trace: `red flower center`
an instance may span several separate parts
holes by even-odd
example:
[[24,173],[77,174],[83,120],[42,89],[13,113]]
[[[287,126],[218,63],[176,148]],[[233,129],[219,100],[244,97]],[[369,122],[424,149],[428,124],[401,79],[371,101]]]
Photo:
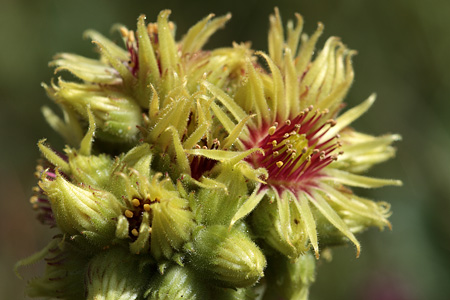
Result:
[[314,180],[322,175],[319,172],[333,161],[337,159],[337,155],[332,153],[341,145],[337,140],[338,136],[323,140],[323,137],[331,127],[335,125],[335,121],[330,119],[325,121],[322,119],[327,112],[312,111],[312,106],[302,111],[295,119],[285,121],[281,126],[277,121],[271,127],[262,129],[266,132],[264,134],[260,128],[250,129],[250,141],[243,141],[244,145],[248,148],[258,147],[264,150],[265,156],[260,153],[255,153],[246,160],[256,168],[262,167],[267,169],[269,175],[266,181],[267,184],[277,189],[286,188],[293,190],[307,190],[310,186],[315,185]]

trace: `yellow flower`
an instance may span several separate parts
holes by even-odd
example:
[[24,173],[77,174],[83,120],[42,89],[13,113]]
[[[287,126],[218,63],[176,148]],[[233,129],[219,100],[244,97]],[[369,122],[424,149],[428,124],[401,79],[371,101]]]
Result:
[[[312,59],[316,43],[323,30],[322,24],[310,38],[301,34],[302,18],[297,14],[297,25],[293,27],[292,22],[288,22],[288,31],[286,41],[277,9],[270,19],[271,23],[269,34],[269,55],[258,53],[266,62],[270,73],[248,61],[247,66],[247,78],[237,90],[234,99],[226,99],[230,102],[234,100],[239,106],[229,110],[228,121],[237,125],[251,115],[236,144],[241,151],[257,148],[264,150],[248,156],[244,159],[256,169],[265,168],[268,174],[256,188],[257,192],[249,201],[248,206],[238,213],[234,221],[243,216],[258,204],[265,194],[274,198],[277,204],[271,206],[279,214],[277,239],[279,243],[298,244],[295,250],[286,250],[285,254],[294,258],[304,252],[304,243],[294,241],[289,233],[293,224],[300,224],[318,258],[319,252],[318,230],[323,226],[317,222],[320,216],[320,222],[331,223],[342,234],[355,244],[359,256],[360,246],[353,233],[373,225],[380,227],[388,226],[389,209],[385,203],[378,203],[357,197],[348,187],[372,188],[387,185],[401,185],[400,181],[366,177],[356,173],[393,156],[395,150],[390,146],[393,141],[400,139],[398,135],[388,135],[376,137],[355,132],[348,126],[371,107],[375,97],[371,96],[361,104],[339,115],[345,96],[353,80],[353,71],[351,60],[354,51],[349,50],[335,37],[330,37],[316,57]],[[268,232],[262,228],[257,229],[263,236]],[[280,249],[273,239],[269,239],[275,248]],[[215,88],[210,91],[220,96]]]

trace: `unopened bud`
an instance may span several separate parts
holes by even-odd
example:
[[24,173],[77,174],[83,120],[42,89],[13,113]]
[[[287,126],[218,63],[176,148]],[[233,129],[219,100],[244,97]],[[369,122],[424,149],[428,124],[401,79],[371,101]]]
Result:
[[[300,215],[294,204],[290,203],[288,199],[276,200],[272,202],[267,199],[263,199],[252,215],[253,226],[256,234],[266,241],[265,242],[278,251],[291,259],[295,259],[306,251],[308,250],[308,238],[305,232],[304,226]],[[280,213],[280,209],[284,210],[287,213]],[[282,220],[281,214],[284,216]],[[282,203],[277,203],[278,200]]]
[[69,159],[69,165],[71,170],[71,174],[76,182],[82,183],[88,186],[94,187],[103,188],[107,187],[110,179],[112,166],[112,160],[109,156],[105,155],[94,156],[94,155],[85,156],[76,154],[73,150],[72,152],[68,153]]
[[121,206],[119,201],[109,192],[102,190],[98,190],[88,187],[82,187],[74,185],[68,181],[58,171],[54,180],[46,179],[44,173],[40,186],[47,195],[51,205],[52,210],[59,228],[65,233],[71,235],[84,234],[89,240],[89,236],[93,236],[97,237],[92,241],[97,244],[101,244],[114,236],[116,225],[113,219],[118,217],[121,213]]
[[150,208],[153,214],[151,245],[151,252],[157,260],[163,257],[170,259],[173,255],[174,251],[181,250],[182,246],[189,240],[190,240],[192,231],[195,225],[193,213],[190,211],[188,201],[185,199],[177,197],[171,198],[167,197],[160,200],[161,201],[150,205]]
[[184,299],[197,300],[208,299],[205,294],[205,288],[202,283],[191,270],[186,267],[175,265],[166,270],[163,275],[156,275],[150,284],[150,288],[147,292],[148,296],[147,300],[163,300]]
[[194,237],[194,250],[192,254],[192,260],[195,266],[199,268],[202,273],[209,278],[217,281],[217,285],[236,287],[245,287],[254,285],[263,275],[263,271],[266,266],[266,259],[264,255],[255,243],[244,233],[238,230],[233,230],[229,231],[227,226],[215,225],[200,230]]
[[117,91],[96,85],[83,84],[67,82],[60,80],[58,85],[54,84],[50,87],[45,86],[49,95],[58,102],[63,103],[72,108],[87,121],[89,118],[85,107],[89,106],[94,116],[98,130],[96,134],[98,138],[111,142],[117,142],[121,143],[136,139],[139,130],[136,126],[141,125],[142,118],[140,106],[129,96]]
[[139,262],[136,258],[127,251],[120,248],[115,248],[101,253],[94,257],[90,262],[87,269],[87,273],[85,279],[85,286],[87,293],[86,299],[119,300],[127,300],[142,299],[143,286],[144,286],[146,277],[140,273]]

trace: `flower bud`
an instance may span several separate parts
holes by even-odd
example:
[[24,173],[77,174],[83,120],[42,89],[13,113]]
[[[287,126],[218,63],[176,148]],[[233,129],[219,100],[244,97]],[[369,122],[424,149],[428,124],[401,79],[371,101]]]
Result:
[[266,259],[264,255],[255,243],[244,233],[238,230],[232,229],[229,231],[227,226],[218,225],[214,225],[200,230],[194,235],[192,258],[193,265],[205,276],[209,279],[217,281],[217,285],[235,287],[245,287],[254,285],[263,275],[263,271],[266,266]]
[[308,238],[303,227],[303,223],[301,220],[300,214],[293,204],[287,199],[271,201],[265,197],[252,214],[253,228],[256,234],[264,240],[269,245],[291,259],[295,259],[308,250]]
[[71,243],[66,240],[61,240],[54,238],[45,248],[29,257],[22,260],[16,264],[16,268],[32,264],[45,257],[46,264],[43,276],[35,278],[29,281],[26,293],[28,297],[68,299],[84,299],[83,277],[88,258],[79,251],[73,247]]
[[88,120],[88,114],[85,107],[89,106],[95,118],[95,122],[98,128],[97,136],[101,139],[111,142],[117,142],[121,143],[136,139],[138,129],[136,126],[141,125],[141,110],[138,104],[129,96],[118,91],[101,86],[66,82],[59,80],[58,85],[54,84],[51,87],[45,86],[47,92],[56,102],[65,104],[70,108],[74,109],[83,119]]
[[202,283],[189,268],[176,265],[174,265],[164,272],[164,274],[155,276],[151,283],[148,292],[148,300],[165,300],[184,299],[197,300],[208,299],[205,294],[205,288]]
[[181,247],[190,239],[192,231],[195,225],[193,213],[189,209],[188,200],[181,198],[176,197],[172,198],[164,198],[150,206],[150,208],[153,214],[151,246],[151,252],[157,260],[163,258],[161,257],[170,258],[174,255],[174,250],[181,250]]
[[103,154],[98,156],[92,155],[86,156],[77,154],[75,151],[71,150],[68,154],[69,161],[68,161],[73,179],[79,183],[83,183],[84,185],[99,188],[103,188],[107,187],[110,179],[112,166],[112,159],[108,156]]
[[119,201],[109,192],[102,190],[97,190],[90,187],[81,186],[77,186],[67,181],[57,170],[55,180],[46,178],[45,171],[39,184],[43,191],[47,194],[56,222],[63,233],[71,235],[83,234],[97,244],[102,244],[108,241],[114,234],[116,225],[113,219],[117,217],[121,214],[121,206]]
[[113,248],[97,255],[89,262],[85,279],[85,285],[87,293],[86,299],[99,300],[126,300],[141,299],[142,295],[142,287],[144,286],[146,276],[140,272],[139,260],[134,256],[129,254],[129,252],[120,248]]

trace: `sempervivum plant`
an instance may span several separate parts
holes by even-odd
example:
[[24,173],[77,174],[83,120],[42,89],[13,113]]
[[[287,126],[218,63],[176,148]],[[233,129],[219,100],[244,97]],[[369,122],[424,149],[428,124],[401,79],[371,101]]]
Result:
[[47,265],[44,276],[29,281],[27,293],[30,297],[80,299],[307,299],[309,287],[315,277],[315,265],[322,249],[349,242],[356,246],[356,256],[360,254],[360,244],[354,235],[372,226],[389,227],[389,204],[365,199],[354,194],[351,187],[373,188],[388,185],[399,185],[400,181],[372,178],[360,175],[373,165],[391,158],[396,150],[390,145],[400,137],[390,134],[377,137],[355,131],[349,125],[369,109],[374,100],[373,95],[357,106],[341,112],[346,94],[353,80],[352,58],[353,53],[336,37],[329,38],[321,51],[314,55],[316,43],[323,30],[322,24],[310,38],[302,32],[302,18],[298,14],[296,24],[289,21],[285,35],[277,9],[270,20],[268,53],[252,50],[248,44],[234,44],[230,47],[211,50],[202,50],[209,37],[229,20],[229,15],[216,18],[210,15],[191,27],[180,41],[175,39],[175,25],[168,20],[170,10],[160,12],[156,22],[146,24],[144,15],[138,18],[136,31],[117,27],[125,44],[122,48],[95,31],[86,31],[99,52],[98,60],[65,53],[57,55],[51,64],[58,71],[68,71],[77,77],[75,81],[56,80],[43,85],[48,95],[63,111],[63,119],[45,106],[42,111],[51,127],[61,134],[68,145],[63,149],[54,149],[43,139],[37,144],[42,154],[36,173],[39,181],[31,200],[41,223],[58,228],[59,232],[43,250],[17,263],[17,268],[45,258]]

